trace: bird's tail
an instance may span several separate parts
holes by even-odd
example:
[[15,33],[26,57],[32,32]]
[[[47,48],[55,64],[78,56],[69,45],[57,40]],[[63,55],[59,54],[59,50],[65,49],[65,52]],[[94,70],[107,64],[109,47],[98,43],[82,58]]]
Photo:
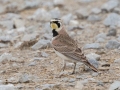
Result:
[[83,63],[94,71],[97,72],[100,71],[92,65],[87,61],[85,62]]

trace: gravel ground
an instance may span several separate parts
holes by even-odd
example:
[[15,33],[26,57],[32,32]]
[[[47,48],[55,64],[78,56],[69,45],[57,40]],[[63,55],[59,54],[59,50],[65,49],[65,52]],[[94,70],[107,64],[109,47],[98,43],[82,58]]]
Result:
[[[120,90],[120,33],[119,28],[120,30],[120,0],[44,0],[46,1],[40,0],[0,0],[0,69],[0,90],[60,90]],[[68,62],[65,71],[61,72],[60,70],[63,64],[63,60],[55,54],[53,49],[51,46],[52,32],[50,27],[49,22],[51,18],[60,18],[62,19],[68,33],[72,37],[78,42],[79,47],[81,47],[83,51],[89,60],[89,62],[98,67],[100,71],[99,73],[94,72],[85,66],[81,63],[77,63],[76,74],[70,74],[73,69],[73,64]]]

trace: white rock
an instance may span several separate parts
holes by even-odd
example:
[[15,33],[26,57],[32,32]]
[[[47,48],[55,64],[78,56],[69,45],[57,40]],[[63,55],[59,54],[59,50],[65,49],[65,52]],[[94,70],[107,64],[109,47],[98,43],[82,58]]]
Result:
[[98,43],[93,43],[89,44],[86,44],[84,47],[84,49],[97,49],[101,48],[100,44]]
[[90,13],[87,9],[80,9],[76,11],[76,14],[78,18],[83,19],[88,17]]
[[25,32],[26,28],[25,27],[21,27],[16,29],[17,31],[18,32],[23,33],[21,32]]
[[82,81],[77,81],[75,86],[75,90],[82,90],[84,85],[83,85]]
[[94,14],[98,14],[101,13],[101,9],[97,8],[94,8],[90,11]]
[[48,40],[40,39],[38,42],[31,47],[33,50],[37,50],[41,48],[45,48],[45,47],[49,46],[50,42],[50,40]]
[[14,88],[16,87],[13,85],[13,84],[10,84],[6,85],[0,85],[0,90],[18,90]]
[[53,1],[54,5],[64,5],[64,0],[55,0]]
[[102,6],[102,9],[107,11],[111,11],[113,9],[118,6],[119,2],[118,0],[110,0]]
[[72,14],[70,13],[66,15],[64,15],[61,19],[63,20],[64,24],[69,24],[69,23],[72,18]]
[[76,20],[70,20],[69,24],[74,26],[78,26],[79,24],[80,23]]
[[34,16],[29,17],[29,18],[39,21],[39,20],[46,21],[50,20],[51,18],[51,14],[49,12],[42,8],[43,9],[40,8],[38,9],[37,9],[33,15]]
[[97,54],[93,53],[89,53],[91,54],[87,54],[86,57],[89,59],[101,60],[100,59],[101,56]]
[[13,19],[15,27],[18,28],[25,27],[25,23],[22,19],[18,19],[17,18]]
[[9,46],[8,45],[3,43],[0,43],[0,48],[4,48]]
[[27,42],[36,40],[36,39],[38,35],[37,33],[34,33],[30,34],[25,34],[22,39],[22,41],[26,41]]
[[120,90],[120,81],[114,81],[109,88],[109,90],[119,90],[116,88],[119,88]]
[[0,21],[0,25],[5,28],[9,29],[13,29],[13,21],[11,20],[8,20],[4,21]]
[[60,18],[61,14],[59,8],[57,7],[53,9],[49,12],[51,14],[51,18]]
[[16,48],[20,48],[23,43],[24,42],[18,42],[13,46]]

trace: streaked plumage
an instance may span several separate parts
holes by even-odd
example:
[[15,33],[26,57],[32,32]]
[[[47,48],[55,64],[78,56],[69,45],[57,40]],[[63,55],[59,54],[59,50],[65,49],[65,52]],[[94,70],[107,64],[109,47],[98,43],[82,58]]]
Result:
[[[66,61],[75,63],[75,66],[77,62],[81,62],[83,63],[92,69],[92,70],[97,72],[98,71],[94,66],[89,63],[85,56],[82,52],[80,48],[78,48],[77,42],[70,37],[65,30],[64,26],[62,26],[62,24],[59,18],[59,20],[57,19],[53,19],[55,20],[51,20],[50,25],[51,23],[51,26],[54,31],[53,33],[52,45],[55,50],[56,54],[62,58]],[[61,24],[60,28],[59,26],[58,28],[56,22]],[[56,33],[58,34],[53,34],[55,33]]]

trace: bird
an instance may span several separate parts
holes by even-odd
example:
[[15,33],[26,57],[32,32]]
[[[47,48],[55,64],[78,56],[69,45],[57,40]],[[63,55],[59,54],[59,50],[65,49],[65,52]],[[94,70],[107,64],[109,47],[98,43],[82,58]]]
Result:
[[[51,41],[52,47],[53,47],[56,54],[64,60],[65,60],[65,62],[75,63],[74,64],[74,68],[72,74],[76,73],[75,72],[76,64],[77,62],[81,62],[93,70],[93,71],[98,72],[98,69],[88,62],[88,61],[85,55],[82,51],[81,48],[79,48],[76,41],[71,37],[69,35],[66,30],[64,25],[63,24],[61,19],[57,18],[54,18],[50,20],[50,26],[52,30],[53,37],[52,38],[52,43]],[[66,63],[64,63],[62,68],[63,72],[66,66]]]

